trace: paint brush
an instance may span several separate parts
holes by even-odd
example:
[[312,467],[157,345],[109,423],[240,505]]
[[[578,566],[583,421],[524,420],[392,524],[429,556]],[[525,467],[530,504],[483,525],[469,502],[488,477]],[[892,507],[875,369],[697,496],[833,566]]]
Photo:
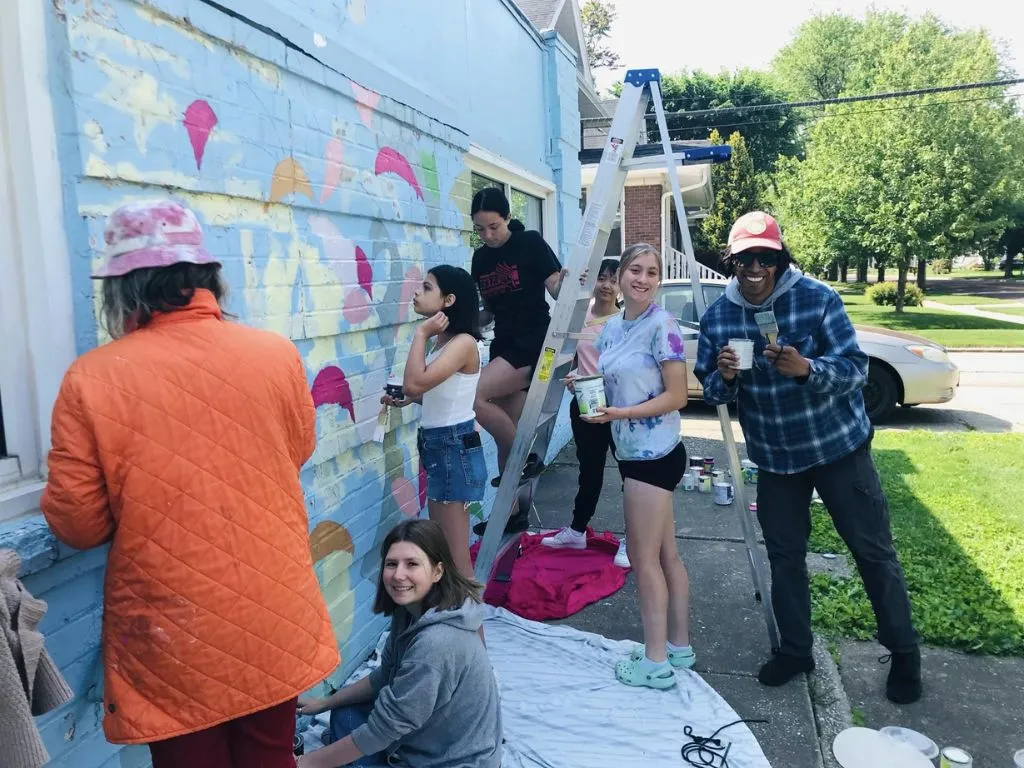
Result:
[[775,344],[779,329],[774,311],[768,310],[769,311],[758,312],[753,316],[761,334],[767,338],[770,344]]
[[385,404],[379,413],[376,426],[372,437],[373,441],[379,444],[383,443],[390,426],[391,412],[391,407]]

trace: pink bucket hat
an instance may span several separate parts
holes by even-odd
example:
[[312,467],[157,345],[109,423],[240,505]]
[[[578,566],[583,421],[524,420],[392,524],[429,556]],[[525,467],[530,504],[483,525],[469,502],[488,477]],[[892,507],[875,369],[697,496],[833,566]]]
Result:
[[105,242],[104,263],[92,274],[93,278],[119,277],[141,268],[161,268],[180,263],[207,264],[219,264],[203,247],[203,232],[198,220],[191,210],[172,200],[132,202],[119,208],[108,217],[104,235]]
[[738,253],[756,247],[762,247],[781,251],[783,247],[780,227],[774,217],[767,213],[759,211],[755,211],[743,215],[736,220],[729,233],[728,244],[731,253]]

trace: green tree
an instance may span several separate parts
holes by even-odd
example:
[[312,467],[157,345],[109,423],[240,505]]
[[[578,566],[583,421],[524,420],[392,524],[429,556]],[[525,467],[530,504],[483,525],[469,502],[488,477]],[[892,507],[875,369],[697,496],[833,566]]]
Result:
[[743,214],[760,207],[759,187],[753,163],[744,138],[739,132],[733,132],[725,142],[716,129],[711,133],[710,140],[713,144],[727,144],[733,148],[730,162],[715,165],[711,168],[714,202],[708,216],[701,221],[697,233],[698,244],[703,248],[721,252],[726,246],[730,228],[737,218]]
[[[963,94],[944,94],[875,103],[829,107],[810,130],[805,161],[792,163],[778,179],[777,204],[799,258],[813,260],[874,256],[898,269],[899,287],[896,311],[901,312],[908,272],[916,263],[966,253],[1007,228],[1002,203],[1015,193],[1014,138],[1017,118],[1000,91],[965,98]],[[856,61],[853,71],[866,92],[995,79],[1002,67],[995,46],[984,33],[952,31],[932,16],[899,25],[887,13],[879,19],[868,18],[864,29],[881,28],[881,40],[860,40],[856,51],[872,50],[875,62]],[[890,32],[903,29],[895,38]]]
[[[713,129],[721,135],[730,135],[738,130],[744,135],[755,170],[759,175],[773,173],[779,157],[797,155],[801,149],[798,134],[799,121],[792,110],[784,106],[761,111],[725,113],[721,116],[677,114],[695,110],[773,104],[787,101],[786,95],[767,74],[750,70],[741,70],[734,73],[709,74],[699,71],[663,77],[661,83],[668,130],[672,140],[706,140]],[[648,120],[649,141],[660,141],[660,135],[653,120]],[[648,112],[653,114],[653,105]]]
[[602,43],[609,35],[617,14],[614,3],[609,0],[587,0],[581,7],[581,14],[586,52],[589,64],[592,69],[617,67],[619,60],[619,55]]
[[853,18],[837,13],[816,15],[801,24],[797,30],[792,41],[781,49],[772,62],[772,71],[780,84],[794,99],[801,100],[834,99],[846,90],[847,81],[855,61],[850,54],[854,49],[863,24]]

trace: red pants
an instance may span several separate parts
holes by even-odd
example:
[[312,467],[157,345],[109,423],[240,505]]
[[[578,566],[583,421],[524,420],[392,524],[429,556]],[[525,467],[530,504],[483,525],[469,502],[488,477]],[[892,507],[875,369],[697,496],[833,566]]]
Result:
[[149,744],[154,768],[294,768],[293,744],[296,726],[296,698],[282,704],[236,719],[205,730]]

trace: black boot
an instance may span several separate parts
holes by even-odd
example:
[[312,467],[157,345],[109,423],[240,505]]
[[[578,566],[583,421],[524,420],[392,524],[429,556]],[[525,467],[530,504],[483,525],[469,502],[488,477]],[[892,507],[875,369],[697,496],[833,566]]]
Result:
[[920,650],[916,648],[911,651],[890,654],[891,666],[887,679],[886,692],[887,698],[897,704],[908,704],[918,701],[922,695],[921,664]]
[[764,685],[774,687],[783,685],[801,673],[811,673],[815,668],[815,663],[812,657],[801,657],[779,652],[775,654],[772,658],[761,667],[758,676],[759,682]]
[[[518,511],[509,517],[504,530],[504,535],[509,535],[524,532],[529,528],[529,515],[528,510],[524,511]],[[486,530],[487,520],[478,523],[473,526],[474,533],[479,536],[483,536]]]

